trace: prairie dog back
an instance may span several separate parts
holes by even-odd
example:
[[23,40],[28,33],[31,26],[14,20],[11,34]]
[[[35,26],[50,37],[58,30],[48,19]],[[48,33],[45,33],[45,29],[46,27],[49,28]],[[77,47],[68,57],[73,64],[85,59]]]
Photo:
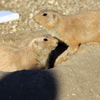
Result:
[[[35,18],[36,22],[40,23],[42,25],[47,28],[50,32],[51,35],[56,37],[60,39],[73,48],[74,48],[74,44],[76,46],[80,44],[80,43],[95,42],[100,42],[100,37],[99,39],[100,33],[100,11],[89,11],[73,15],[69,16],[63,15],[58,13],[58,12],[51,10],[43,10],[41,11],[37,14]],[[51,32],[52,31],[54,32]]]
[[49,30],[49,34],[51,34],[51,35],[56,37],[61,40],[68,45],[69,45],[68,51],[67,49],[59,58],[58,57],[60,63],[61,58],[62,59],[64,59],[64,56],[71,55],[75,53],[78,49],[80,44],[85,43],[91,43],[100,44],[100,11],[89,11],[76,14],[72,15],[64,15],[52,10],[43,10],[41,11],[37,14],[35,18],[36,22],[37,22],[45,27]]

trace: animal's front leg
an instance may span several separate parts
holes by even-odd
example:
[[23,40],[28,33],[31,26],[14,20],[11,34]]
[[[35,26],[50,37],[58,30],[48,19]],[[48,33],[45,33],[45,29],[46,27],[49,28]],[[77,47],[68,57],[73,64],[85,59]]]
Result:
[[78,45],[73,45],[75,46],[69,46],[69,48],[67,50],[67,56],[70,56],[74,54],[74,52],[75,54],[79,47]]
[[71,56],[67,56],[68,53],[67,50],[65,51],[59,56],[58,57],[55,62],[54,67],[58,67],[58,65],[62,63],[64,61],[69,60],[67,59]]
[[71,56],[73,54],[78,50],[78,45],[74,46],[70,47],[70,45],[67,50],[62,53],[56,60],[54,66],[54,67],[58,67],[58,65],[62,63],[64,61],[68,60]]

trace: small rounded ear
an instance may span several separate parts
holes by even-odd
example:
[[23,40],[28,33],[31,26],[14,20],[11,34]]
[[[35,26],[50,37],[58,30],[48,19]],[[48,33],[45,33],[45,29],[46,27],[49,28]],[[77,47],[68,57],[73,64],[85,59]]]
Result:
[[32,47],[38,47],[38,43],[39,44],[37,40],[32,40],[29,45]]
[[59,19],[57,14],[53,14],[53,18],[55,21],[56,23],[58,20]]
[[57,17],[57,15],[55,14],[53,14],[53,19],[56,19]]
[[38,41],[34,41],[34,46],[37,47],[38,47],[38,43],[39,45]]
[[49,22],[56,23],[58,19],[58,18],[57,14],[53,14],[49,20]]

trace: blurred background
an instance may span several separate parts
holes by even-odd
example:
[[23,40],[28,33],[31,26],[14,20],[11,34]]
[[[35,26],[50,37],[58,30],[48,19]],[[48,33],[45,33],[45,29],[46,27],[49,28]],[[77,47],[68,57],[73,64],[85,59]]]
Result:
[[66,15],[70,15],[85,11],[92,10],[100,10],[100,0],[0,0],[0,11],[5,10],[19,13],[20,14],[20,18],[17,20],[0,24],[0,43],[8,44],[21,47],[22,46],[28,43],[38,34],[45,34],[48,32],[45,29],[34,21],[34,17],[40,10],[45,9],[50,9],[55,10],[61,13]]

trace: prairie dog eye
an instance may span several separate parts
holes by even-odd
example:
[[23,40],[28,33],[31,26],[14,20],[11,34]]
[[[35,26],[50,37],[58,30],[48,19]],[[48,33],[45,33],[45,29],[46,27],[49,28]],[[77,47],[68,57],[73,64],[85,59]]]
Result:
[[45,41],[48,41],[48,39],[46,38],[42,39]]
[[45,13],[41,16],[47,16],[47,13]]

